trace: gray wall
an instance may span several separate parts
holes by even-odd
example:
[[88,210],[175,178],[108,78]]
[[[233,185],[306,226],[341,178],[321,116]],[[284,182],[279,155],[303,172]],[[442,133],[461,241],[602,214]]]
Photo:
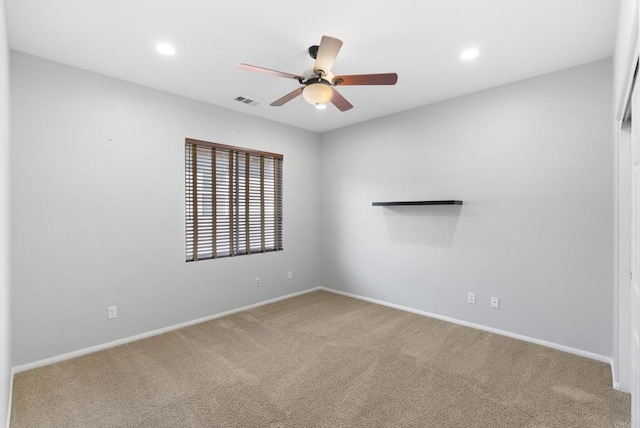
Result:
[[[611,130],[612,60],[605,60],[469,95],[324,134],[321,143],[322,260],[323,283],[330,287],[603,355],[612,355],[612,135]],[[464,199],[462,208],[449,206],[392,208],[372,207],[371,201],[436,200]],[[491,295],[501,298],[501,309],[491,309],[489,305]],[[466,304],[467,292],[476,292],[477,305]]]
[[[318,286],[319,138],[316,134],[215,107],[15,52],[11,56],[12,96],[12,257],[14,364],[19,365],[187,321]],[[284,154],[284,248],[282,252],[189,263],[185,263],[184,178],[184,137],[194,138]],[[118,305],[119,318],[107,321],[107,306]],[[253,278],[260,276],[262,285],[256,289]],[[293,281],[286,280],[289,269],[294,272]]]
[[[12,252],[14,364],[23,364],[322,285],[604,355],[611,355],[612,307],[612,213],[611,60],[602,61],[450,100],[322,135],[280,125],[15,52],[12,56]],[[285,157],[285,252],[194,263],[184,263],[184,137],[189,137],[283,153]],[[371,208],[372,200],[463,199],[464,207]],[[106,321],[106,307],[118,304],[119,319]],[[501,297],[501,309],[489,309],[491,295]],[[466,292],[476,292],[478,304],[466,304]],[[253,286],[255,275],[263,279],[260,289]],[[286,271],[294,270],[294,281],[286,281]]]
[[4,0],[0,0],[0,426],[7,419],[10,378],[10,356],[9,297],[9,235],[10,231],[9,222],[9,65],[5,10]]

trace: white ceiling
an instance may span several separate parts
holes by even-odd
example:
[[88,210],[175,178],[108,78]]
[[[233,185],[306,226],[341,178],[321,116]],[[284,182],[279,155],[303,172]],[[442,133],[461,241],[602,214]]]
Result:
[[[323,132],[468,93],[612,56],[614,47],[619,0],[400,0],[375,2],[358,0],[335,3],[282,0],[261,1],[175,0],[7,0],[9,38],[12,49],[170,92],[248,114],[318,132]],[[308,56],[307,47],[319,43],[323,34],[341,39],[344,43],[333,68],[334,74],[399,73],[396,86],[349,86],[338,89],[355,107],[342,113],[331,105],[320,112],[299,97],[281,107],[272,107],[268,104],[298,87],[296,81],[236,69],[237,64],[242,62],[295,74],[311,69],[314,61]],[[168,41],[175,45],[178,53],[172,57],[161,57],[154,48],[158,41]],[[472,62],[461,62],[459,55],[466,47],[477,47],[482,53]],[[233,100],[239,95],[262,103],[254,107]]]

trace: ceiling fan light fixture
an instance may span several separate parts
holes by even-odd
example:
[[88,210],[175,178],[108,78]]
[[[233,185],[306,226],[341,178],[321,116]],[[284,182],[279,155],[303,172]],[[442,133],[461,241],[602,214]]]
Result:
[[332,87],[325,83],[313,83],[306,86],[303,91],[303,96],[306,101],[311,104],[319,108],[318,105],[325,105],[332,100],[333,92]]
[[316,103],[315,106],[315,108],[319,110],[323,110],[326,109],[327,105],[327,104]]

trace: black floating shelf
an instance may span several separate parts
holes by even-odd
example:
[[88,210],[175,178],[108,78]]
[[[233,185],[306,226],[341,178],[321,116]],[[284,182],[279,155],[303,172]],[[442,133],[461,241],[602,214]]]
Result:
[[373,202],[371,206],[405,206],[428,205],[462,205],[464,201],[456,200],[441,200],[437,201],[406,201],[384,202]]

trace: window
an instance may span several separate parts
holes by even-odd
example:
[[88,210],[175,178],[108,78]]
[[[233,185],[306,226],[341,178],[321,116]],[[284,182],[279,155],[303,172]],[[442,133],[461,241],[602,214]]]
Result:
[[186,138],[185,149],[186,235],[186,261],[192,261],[282,250],[282,155],[211,143]]

